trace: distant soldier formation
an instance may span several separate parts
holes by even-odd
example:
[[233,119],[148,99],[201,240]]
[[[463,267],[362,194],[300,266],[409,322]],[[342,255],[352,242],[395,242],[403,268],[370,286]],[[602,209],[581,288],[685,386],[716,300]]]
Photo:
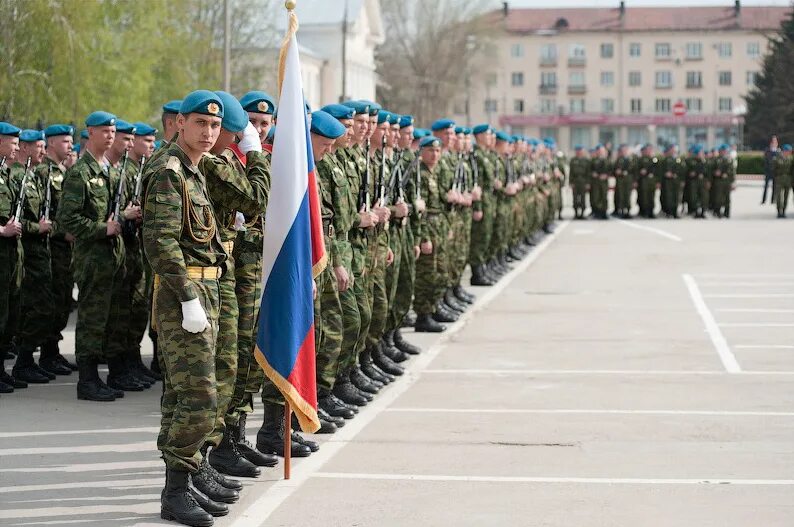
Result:
[[[255,90],[238,99],[227,93],[199,90],[162,106],[162,133],[144,122],[130,123],[104,110],[90,113],[80,134],[70,125],[56,124],[41,130],[25,130],[0,122],[0,359],[14,362],[10,373],[0,368],[0,393],[6,394],[77,371],[77,399],[109,403],[162,382],[160,449],[167,469],[161,516],[189,525],[209,525],[239,499],[242,484],[232,477],[255,477],[284,455],[284,400],[253,358],[261,288],[264,221],[270,190],[270,159],[277,118],[276,102],[269,94]],[[493,286],[547,234],[561,217],[567,161],[552,141],[512,136],[484,124],[469,128],[441,118],[425,129],[417,127],[412,116],[393,113],[370,101],[354,100],[306,112],[317,173],[323,232],[329,265],[316,279],[315,318],[316,369],[321,433],[334,433],[406,370],[401,364],[421,351],[400,332],[408,326],[419,332],[442,332],[468,309],[475,299],[464,287],[464,273],[472,286]],[[73,306],[75,285],[78,292],[74,363],[63,357],[61,343]],[[254,443],[246,438],[246,420],[260,391],[264,417]],[[320,445],[293,431],[291,456],[310,456]],[[147,366],[141,358],[141,344],[148,331],[156,354]]]

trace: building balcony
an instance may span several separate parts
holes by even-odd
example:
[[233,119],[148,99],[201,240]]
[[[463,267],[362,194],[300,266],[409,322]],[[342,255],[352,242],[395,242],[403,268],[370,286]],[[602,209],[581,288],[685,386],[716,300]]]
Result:
[[556,56],[552,57],[541,57],[539,63],[540,67],[556,67],[558,62],[558,60]]
[[569,85],[567,89],[568,94],[571,95],[578,95],[585,94],[586,92],[586,86],[584,85]]
[[585,67],[586,65],[586,58],[584,57],[569,57],[568,60],[568,66],[571,67]]
[[702,83],[695,83],[689,84],[690,83],[686,84],[686,89],[702,89],[703,87]]
[[558,87],[556,84],[541,84],[539,87],[539,91],[540,95],[553,95],[557,93]]

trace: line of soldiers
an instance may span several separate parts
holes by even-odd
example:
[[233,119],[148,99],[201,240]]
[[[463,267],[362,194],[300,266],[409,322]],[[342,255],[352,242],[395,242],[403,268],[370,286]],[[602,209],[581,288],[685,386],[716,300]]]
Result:
[[709,151],[699,146],[693,146],[686,157],[679,156],[675,145],[668,146],[661,155],[656,155],[651,144],[644,145],[638,155],[630,154],[629,147],[624,144],[619,147],[616,157],[611,159],[604,145],[598,145],[588,153],[582,146],[575,146],[575,155],[570,161],[570,183],[573,193],[573,205],[576,219],[585,219],[586,201],[589,194],[591,216],[597,219],[608,219],[608,194],[610,178],[614,178],[614,198],[611,216],[631,218],[632,200],[632,191],[636,190],[636,203],[639,209],[639,217],[653,219],[657,213],[657,191],[661,214],[668,218],[678,218],[685,214],[699,218],[705,218],[708,211],[718,218],[729,218],[731,209],[731,192],[735,189],[736,169],[735,161],[731,158],[729,145],[725,144]]
[[792,155],[792,145],[788,144],[784,144],[781,149],[780,154],[775,157],[772,163],[773,181],[772,202],[776,204],[777,210],[777,218],[786,218],[786,212],[790,195],[794,195],[794,165]]
[[[283,398],[255,362],[254,347],[262,271],[262,239],[270,182],[270,159],[277,107],[271,96],[255,90],[238,99],[227,93],[200,90],[163,106],[163,144],[155,150],[156,130],[144,123],[129,123],[101,110],[88,115],[80,146],[73,144],[74,128],[55,124],[42,132],[0,123],[0,274],[0,330],[3,358],[17,357],[10,376],[2,369],[2,393],[78,371],[77,398],[108,403],[163,380],[162,418],[158,444],[167,468],[161,516],[190,525],[209,525],[240,497],[241,483],[227,476],[254,477],[284,454]],[[462,286],[464,269],[471,266],[471,285],[492,286],[546,234],[561,215],[564,169],[552,143],[511,136],[483,124],[470,129],[441,118],[427,130],[414,127],[413,117],[394,114],[369,101],[349,101],[306,113],[317,171],[324,235],[330,264],[316,280],[315,319],[320,433],[333,433],[405,370],[400,364],[421,351],[405,339],[400,329],[413,326],[416,331],[441,332],[475,300]],[[58,344],[69,317],[74,284],[79,290],[74,366],[61,355]],[[246,420],[259,390],[265,414],[254,445],[245,438]],[[309,456],[320,445],[293,431],[292,456]],[[156,354],[149,368],[141,362],[140,345],[148,327]],[[107,380],[99,377],[99,363],[108,363]]]

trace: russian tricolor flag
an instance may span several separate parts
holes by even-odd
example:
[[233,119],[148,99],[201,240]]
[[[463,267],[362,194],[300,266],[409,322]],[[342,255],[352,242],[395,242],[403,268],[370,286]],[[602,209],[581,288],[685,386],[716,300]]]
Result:
[[325,268],[327,257],[325,251],[313,156],[304,104],[297,42],[294,33],[289,40],[279,101],[278,122],[272,153],[271,191],[266,212],[263,248],[263,288],[255,354],[257,361],[291,406],[304,431],[313,432],[318,429],[314,323],[313,278]]

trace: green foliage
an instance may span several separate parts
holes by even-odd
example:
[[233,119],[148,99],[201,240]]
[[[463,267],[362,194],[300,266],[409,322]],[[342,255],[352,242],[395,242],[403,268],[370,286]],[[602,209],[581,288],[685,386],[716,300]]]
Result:
[[739,154],[737,158],[737,174],[764,174],[764,159],[763,154]]

